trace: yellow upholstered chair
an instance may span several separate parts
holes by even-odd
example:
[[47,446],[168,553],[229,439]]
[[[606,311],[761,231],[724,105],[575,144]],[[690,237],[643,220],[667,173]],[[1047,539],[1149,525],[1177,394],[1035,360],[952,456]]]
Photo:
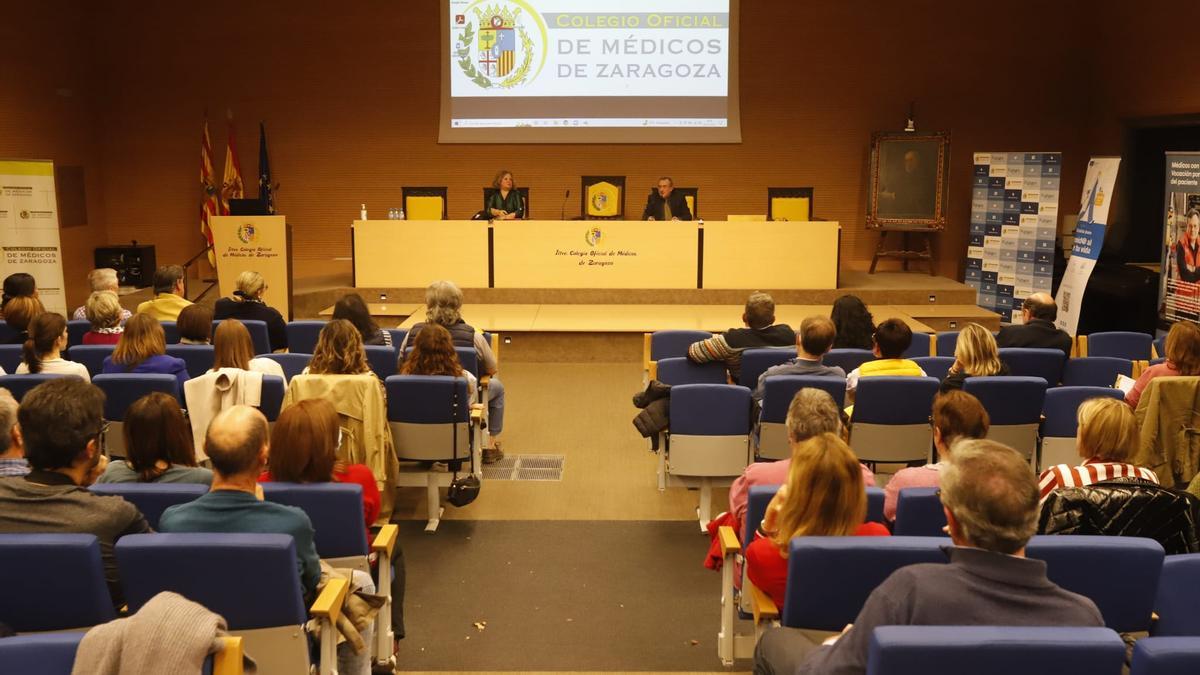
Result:
[[406,219],[413,220],[447,220],[448,189],[444,187],[402,187],[402,200]]
[[786,220],[791,221],[811,221],[813,216],[813,187],[791,187],[789,188],[768,188],[768,199],[767,220],[774,221]]
[[742,221],[753,222],[759,222],[768,220],[766,214],[728,214],[726,218],[728,222]]
[[583,176],[581,180],[581,214],[586,219],[621,219],[625,216],[624,208],[625,176]]

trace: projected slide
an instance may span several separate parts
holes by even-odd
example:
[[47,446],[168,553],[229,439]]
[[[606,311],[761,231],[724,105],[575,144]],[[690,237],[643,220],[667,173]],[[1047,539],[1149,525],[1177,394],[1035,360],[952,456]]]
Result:
[[[609,0],[603,3],[583,3],[572,0],[445,0],[446,17],[442,141],[579,140],[631,140],[672,142],[682,137],[725,143],[738,140],[736,99],[736,4],[728,0]],[[668,133],[681,130],[692,132],[681,135]]]

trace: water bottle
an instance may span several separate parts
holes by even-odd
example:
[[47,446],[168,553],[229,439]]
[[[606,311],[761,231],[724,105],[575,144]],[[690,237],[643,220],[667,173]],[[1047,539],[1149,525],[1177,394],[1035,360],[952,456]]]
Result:
[[360,205],[360,220],[366,221],[368,218],[367,211],[365,203]]
[[404,220],[406,219],[405,214],[403,208],[399,208],[397,218],[400,220]]
[[388,219],[391,220],[395,220],[396,218],[396,209],[394,208],[389,208],[388,213]]

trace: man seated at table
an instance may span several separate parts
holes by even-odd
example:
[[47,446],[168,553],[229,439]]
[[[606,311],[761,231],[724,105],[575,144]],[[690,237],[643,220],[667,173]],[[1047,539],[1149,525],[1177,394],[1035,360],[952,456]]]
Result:
[[846,373],[841,367],[823,365],[821,361],[824,354],[830,350],[836,336],[836,329],[833,323],[827,316],[811,316],[804,319],[796,336],[797,356],[782,364],[770,367],[760,376],[752,395],[755,402],[761,403],[764,393],[765,382],[768,377],[791,375],[801,375],[845,377]]
[[642,215],[643,220],[661,220],[688,221],[692,220],[692,215],[683,193],[674,193],[673,179],[664,176],[658,180],[656,190],[650,194]]
[[1001,327],[996,339],[998,347],[1054,348],[1062,350],[1069,358],[1073,342],[1071,336],[1057,327],[1054,323],[1057,315],[1057,306],[1053,298],[1048,293],[1036,293],[1027,297],[1022,304],[1021,311],[1024,323]]
[[741,355],[746,348],[787,347],[792,345],[795,339],[794,331],[786,324],[775,324],[775,303],[768,293],[754,292],[747,299],[742,318],[746,328],[732,328],[721,334],[692,344],[688,347],[687,357],[694,363],[721,361],[725,363],[729,376],[733,382],[737,381],[740,373]]
[[948,563],[913,564],[895,571],[870,594],[853,623],[819,646],[798,629],[776,628],[765,631],[756,648],[755,672],[806,675],[858,675],[866,673],[869,644],[875,627],[885,625],[1103,627],[1102,615],[1090,599],[1062,589],[1047,578],[1045,562],[1024,557],[1026,544],[1036,530],[1039,511],[1039,486],[1025,456],[995,441],[974,440],[955,445],[953,461],[942,472],[941,497],[953,547],[946,547]]

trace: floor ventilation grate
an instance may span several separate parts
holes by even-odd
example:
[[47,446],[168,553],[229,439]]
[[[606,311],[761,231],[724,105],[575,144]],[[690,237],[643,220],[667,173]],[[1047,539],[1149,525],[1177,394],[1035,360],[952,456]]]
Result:
[[483,480],[544,481],[561,481],[564,468],[565,457],[561,455],[508,455],[501,461],[491,465],[483,466]]

